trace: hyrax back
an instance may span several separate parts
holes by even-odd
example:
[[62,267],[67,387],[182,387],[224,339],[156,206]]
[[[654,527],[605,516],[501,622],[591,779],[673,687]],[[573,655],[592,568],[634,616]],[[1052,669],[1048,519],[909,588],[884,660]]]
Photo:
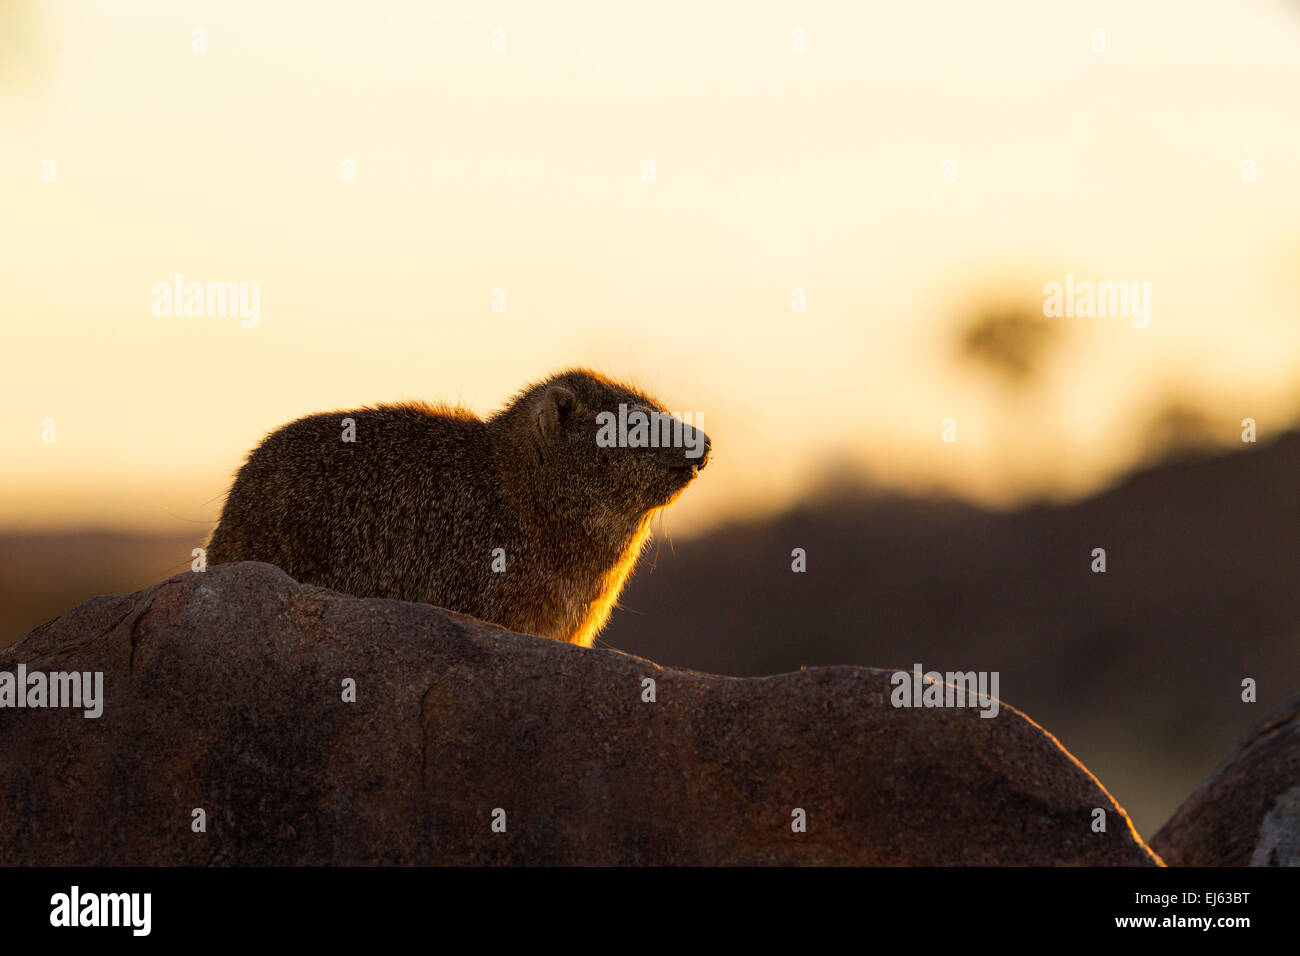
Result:
[[[274,431],[250,455],[236,477],[207,551],[210,563],[256,560],[275,564],[300,581],[359,596],[418,601],[458,611],[511,629],[589,646],[604,623],[647,538],[652,514],[673,501],[708,461],[710,444],[704,433],[669,416],[653,399],[585,370],[571,370],[524,390],[505,408],[484,422],[464,409],[422,404],[392,405],[308,416]],[[645,431],[610,429],[613,421],[638,423],[637,410],[662,426],[652,447],[644,447]],[[345,418],[354,421],[356,440],[346,441]],[[611,443],[610,435],[626,433],[628,440]]]

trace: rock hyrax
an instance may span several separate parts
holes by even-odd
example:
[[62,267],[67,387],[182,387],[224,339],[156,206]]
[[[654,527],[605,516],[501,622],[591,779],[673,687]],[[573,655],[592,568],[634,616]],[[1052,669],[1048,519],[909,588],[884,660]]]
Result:
[[[649,535],[652,515],[675,499],[709,461],[710,439],[645,395],[584,369],[573,369],[525,389],[487,421],[457,406],[408,403],[318,414],[292,422],[267,436],[238,472],[207,550],[210,564],[254,560],[275,564],[298,580],[354,595],[421,602],[468,614],[509,629],[589,646],[604,624]],[[354,421],[355,440],[347,440],[345,419]]]

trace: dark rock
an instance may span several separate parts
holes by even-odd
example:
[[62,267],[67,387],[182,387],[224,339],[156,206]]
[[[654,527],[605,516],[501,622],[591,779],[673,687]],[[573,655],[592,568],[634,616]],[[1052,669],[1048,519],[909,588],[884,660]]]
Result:
[[1206,782],[1188,798],[1156,835],[1151,844],[1171,866],[1300,866],[1300,694],[1252,730]]
[[[639,657],[523,636],[432,607],[386,600],[361,600],[298,584],[269,564],[243,563],[183,574],[129,596],[93,599],[0,652],[0,670],[103,671],[104,716],[87,720],[79,710],[0,709],[0,864],[1135,864],[1158,863],[1096,780],[1047,733],[1006,704],[992,720],[971,709],[896,709],[889,705],[890,671],[855,667],[820,668],[766,678],[734,679],[660,667]],[[341,702],[343,679],[356,679],[357,703]],[[1090,830],[1095,807],[1107,810],[1107,833]],[[807,833],[791,832],[793,809],[807,811]],[[191,831],[192,809],[206,811],[207,832]],[[656,680],[656,703],[642,702],[643,678]],[[506,833],[490,828],[495,807],[506,810]]]

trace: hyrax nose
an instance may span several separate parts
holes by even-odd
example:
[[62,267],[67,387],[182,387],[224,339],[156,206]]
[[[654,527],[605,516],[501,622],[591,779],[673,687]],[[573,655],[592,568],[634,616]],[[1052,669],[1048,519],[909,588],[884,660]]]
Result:
[[[702,432],[693,429],[693,440],[687,451],[688,462],[695,466],[697,470],[702,470],[708,463],[711,451],[711,442],[708,436]],[[698,454],[698,457],[692,457]]]

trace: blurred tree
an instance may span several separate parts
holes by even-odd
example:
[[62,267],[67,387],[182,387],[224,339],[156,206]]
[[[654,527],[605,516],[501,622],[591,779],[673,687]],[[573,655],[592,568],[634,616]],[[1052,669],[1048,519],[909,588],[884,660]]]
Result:
[[1026,308],[985,309],[959,331],[959,351],[963,358],[990,371],[1012,387],[1025,387],[1036,375],[1048,348],[1058,336],[1058,328],[1045,318]]

